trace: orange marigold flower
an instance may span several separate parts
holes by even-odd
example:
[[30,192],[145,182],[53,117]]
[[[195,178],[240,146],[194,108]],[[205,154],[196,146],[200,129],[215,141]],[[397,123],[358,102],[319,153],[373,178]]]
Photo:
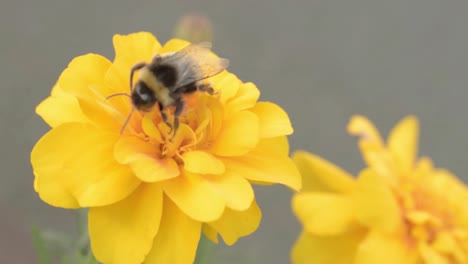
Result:
[[430,160],[425,157],[417,159],[418,120],[414,117],[406,117],[392,130],[386,144],[369,120],[361,116],[354,116],[349,124],[349,133],[360,136],[359,145],[367,167],[355,178],[336,166],[312,154],[301,151],[294,154],[294,159],[303,177],[303,192],[295,195],[292,202],[293,209],[304,228],[292,251],[293,263],[374,264],[431,264],[468,263],[468,190],[465,185],[449,172],[443,169],[434,168]]
[[[163,123],[158,109],[146,114],[135,112],[121,136],[119,132],[131,109],[131,101],[125,96],[105,100],[111,94],[128,92],[130,68],[136,63],[150,60],[154,54],[176,51],[188,45],[185,41],[174,39],[162,46],[151,33],[142,32],[128,35],[114,35],[115,60],[111,61],[99,55],[89,54],[75,58],[62,73],[48,98],[39,104],[36,112],[53,128],[37,142],[30,155],[35,176],[34,187],[43,201],[53,206],[67,208],[90,208],[88,217],[91,246],[96,258],[102,263],[192,263],[202,230],[212,240],[217,242],[218,233],[228,245],[255,231],[259,224],[261,216],[251,184],[283,184],[295,190],[301,187],[300,175],[288,154],[287,136],[293,132],[288,115],[278,106],[269,102],[257,102],[260,93],[254,84],[243,82],[227,71],[208,79],[217,93],[213,96],[201,92],[187,98],[187,107],[180,117],[180,127],[172,141],[168,126]],[[169,114],[169,120],[173,120],[173,114]]]

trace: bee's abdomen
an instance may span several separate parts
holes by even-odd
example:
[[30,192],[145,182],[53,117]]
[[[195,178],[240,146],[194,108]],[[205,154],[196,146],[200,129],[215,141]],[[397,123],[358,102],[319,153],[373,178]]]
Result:
[[158,81],[162,83],[165,87],[170,88],[174,86],[176,84],[178,76],[175,68],[171,66],[162,64],[163,65],[150,65],[149,69],[156,77]]

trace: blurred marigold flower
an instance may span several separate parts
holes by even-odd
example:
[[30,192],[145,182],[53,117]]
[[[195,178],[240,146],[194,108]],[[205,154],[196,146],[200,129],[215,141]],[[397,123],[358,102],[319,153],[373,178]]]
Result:
[[213,27],[211,22],[206,16],[199,15],[193,14],[195,15],[187,15],[182,17],[179,21],[174,30],[174,35],[178,38],[192,42],[213,41]]
[[[227,71],[208,79],[218,94],[197,93],[187,98],[187,106],[180,119],[181,124],[175,138],[170,142],[169,128],[162,122],[158,108],[147,114],[135,113],[121,136],[119,132],[132,107],[128,97],[123,96],[105,100],[108,95],[129,91],[129,69],[138,62],[149,61],[154,54],[180,50],[190,43],[177,39],[171,40],[162,47],[151,33],[142,32],[131,34],[114,36],[115,60],[111,61],[97,54],[89,54],[75,58],[62,73],[48,98],[39,104],[35,111],[53,128],[37,142],[30,155],[35,177],[34,187],[42,200],[53,206],[73,209],[89,207],[88,222],[91,245],[96,258],[102,263],[193,263],[201,232],[217,243],[218,233],[228,245],[255,231],[259,224],[261,216],[251,184],[283,184],[297,191],[301,185],[301,178],[292,160],[288,158],[288,144],[286,136],[293,132],[288,116],[278,105],[268,102],[257,102],[260,93],[254,84],[243,82]],[[171,113],[168,120],[173,120]]]
[[361,116],[354,116],[350,122],[348,129],[351,134],[359,136],[359,146],[367,166],[355,179],[346,172],[332,164],[312,154],[301,151],[295,153],[293,157],[303,176],[303,192],[295,195],[292,202],[293,210],[303,226],[303,230],[292,251],[293,263],[374,264],[431,264],[468,263],[468,188],[453,175],[444,169],[434,168],[430,160],[425,157],[417,159],[418,123],[416,117],[406,117],[392,130],[386,144],[369,120]]

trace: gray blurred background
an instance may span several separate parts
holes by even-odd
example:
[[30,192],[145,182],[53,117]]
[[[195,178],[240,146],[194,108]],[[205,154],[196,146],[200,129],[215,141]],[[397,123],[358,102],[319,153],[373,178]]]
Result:
[[[73,57],[90,52],[102,54],[109,58],[113,58],[112,35],[145,30],[155,33],[161,42],[167,41],[180,17],[194,12],[208,17],[214,24],[214,46],[217,53],[231,60],[230,70],[244,80],[256,83],[262,92],[261,99],[276,102],[288,112],[296,131],[290,139],[292,150],[302,148],[319,154],[354,173],[363,166],[353,138],[346,134],[345,128],[351,115],[359,113],[369,116],[384,134],[406,114],[416,114],[421,120],[421,153],[432,157],[438,166],[446,167],[466,180],[468,141],[468,87],[468,0],[343,0],[281,1],[277,0],[237,1],[192,1],[188,0],[160,1],[115,1],[93,0],[69,1],[31,0],[7,1],[0,2],[0,78],[1,82],[0,111],[2,122],[0,136],[2,155],[0,161],[0,263],[36,263],[30,236],[32,226],[69,231],[74,230],[74,212],[47,206],[38,199],[32,187],[33,179],[29,158],[30,151],[35,143],[49,128],[34,112],[35,106],[50,93],[50,89],[63,69]],[[289,263],[289,251],[300,229],[290,210],[291,192],[282,186],[270,188],[257,188],[257,197],[264,216],[259,231],[230,247],[220,246],[216,253],[216,263],[249,263]]]

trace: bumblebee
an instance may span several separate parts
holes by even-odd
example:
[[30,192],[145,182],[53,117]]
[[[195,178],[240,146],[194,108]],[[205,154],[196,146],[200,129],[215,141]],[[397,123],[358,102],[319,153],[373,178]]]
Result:
[[[179,126],[179,118],[184,108],[184,101],[183,96],[198,91],[206,92],[213,96],[214,91],[210,84],[202,82],[205,79],[214,76],[220,73],[229,66],[229,60],[222,58],[218,58],[211,53],[211,43],[206,42],[196,44],[192,44],[176,52],[171,52],[155,55],[149,63],[144,62],[136,64],[130,69],[130,95],[125,94],[131,98],[133,107],[124,124],[120,132],[122,133],[135,109],[144,112],[150,112],[156,104],[161,114],[162,119],[171,129],[169,133],[174,133],[172,137],[174,137]],[[169,106],[175,106],[173,126],[169,123],[167,115],[164,111]],[[138,72],[138,78],[134,86],[133,84],[133,78],[136,72]],[[109,98],[114,96],[123,94],[115,94],[108,97]]]

